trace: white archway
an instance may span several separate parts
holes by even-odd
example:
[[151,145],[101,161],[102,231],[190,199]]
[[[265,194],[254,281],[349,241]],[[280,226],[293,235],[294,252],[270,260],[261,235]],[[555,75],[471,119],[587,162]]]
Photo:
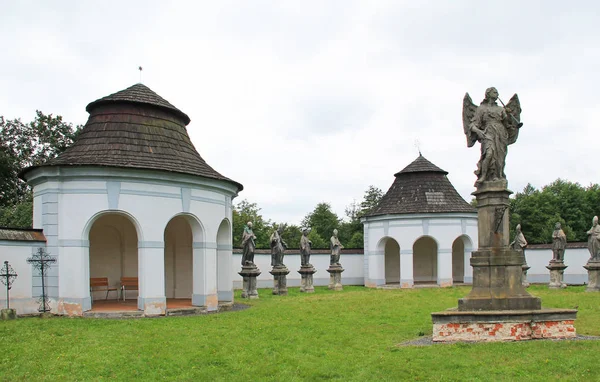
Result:
[[233,302],[233,281],[231,269],[233,260],[232,247],[232,235],[231,224],[229,220],[227,218],[223,219],[218,228],[216,241],[217,245],[217,284],[218,300],[225,302]]
[[384,257],[384,270],[385,284],[400,284],[401,275],[400,266],[400,247],[397,241],[390,237],[384,237],[379,242],[377,247],[379,253],[383,253]]
[[413,245],[413,276],[415,284],[420,283],[437,283],[438,269],[437,271],[438,255],[438,243],[432,236],[422,236],[416,240]]
[[454,283],[465,283],[465,275],[469,274],[470,260],[472,248],[472,240],[466,235],[461,235],[455,239],[452,245],[452,277]]

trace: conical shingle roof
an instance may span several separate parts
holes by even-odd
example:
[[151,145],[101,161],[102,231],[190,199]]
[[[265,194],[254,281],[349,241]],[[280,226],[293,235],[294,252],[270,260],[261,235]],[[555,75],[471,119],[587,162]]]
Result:
[[394,214],[446,213],[473,213],[477,211],[461,197],[447,178],[447,172],[436,166],[421,155],[417,159],[400,171],[395,174],[395,181],[376,207],[366,216],[372,216]]
[[88,121],[73,144],[57,157],[41,165],[28,168],[22,172],[21,177],[34,168],[46,166],[98,166],[158,170],[222,180],[235,184],[238,190],[243,190],[242,185],[222,175],[208,165],[196,150],[190,139],[185,126],[191,121],[188,116],[144,85],[136,84],[126,89],[91,102],[86,109],[90,114]]

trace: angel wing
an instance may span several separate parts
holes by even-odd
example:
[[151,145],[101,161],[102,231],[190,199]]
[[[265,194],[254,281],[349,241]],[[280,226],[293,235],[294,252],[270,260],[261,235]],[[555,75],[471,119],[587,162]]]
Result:
[[520,104],[517,94],[514,94],[506,105],[505,110],[508,115],[507,121],[508,127],[508,133],[509,135],[508,140],[508,144],[515,143],[518,137],[519,130],[522,125],[520,119],[520,115],[522,110]]
[[472,147],[477,140],[476,134],[471,131],[470,126],[472,120],[476,113],[477,107],[472,101],[470,96],[467,92],[463,99],[463,113],[462,111],[464,133],[465,133],[467,140],[467,146]]

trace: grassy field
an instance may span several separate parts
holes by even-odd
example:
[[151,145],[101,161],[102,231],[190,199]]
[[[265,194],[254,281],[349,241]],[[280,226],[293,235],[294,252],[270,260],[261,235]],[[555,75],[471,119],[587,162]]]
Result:
[[[311,295],[300,294],[298,288],[290,288],[290,296],[272,296],[267,289],[259,290],[260,299],[247,302],[253,307],[242,311],[191,317],[171,317],[151,319],[108,320],[73,318],[29,318],[0,322],[0,380],[65,380],[138,379],[151,380],[168,379],[191,380],[376,380],[600,380],[600,341],[532,341],[519,343],[465,344],[422,346],[397,346],[402,342],[431,334],[432,327],[430,313],[452,307],[470,290],[465,287],[439,289],[379,290],[347,286],[343,292],[332,292],[320,287]],[[545,286],[531,286],[530,293],[542,297],[544,307],[580,307],[576,324],[578,334],[600,335],[600,293],[584,293],[584,287],[571,287],[566,290],[550,291]],[[241,302],[238,291],[236,301]]]

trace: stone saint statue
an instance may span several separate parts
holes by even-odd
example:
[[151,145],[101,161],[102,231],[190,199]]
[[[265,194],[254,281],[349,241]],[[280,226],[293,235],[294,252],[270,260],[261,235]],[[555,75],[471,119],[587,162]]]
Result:
[[521,230],[521,226],[519,223],[516,227],[514,241],[509,245],[511,249],[516,250],[514,251],[524,252],[524,249],[527,245],[528,244]]
[[271,265],[274,267],[286,267],[283,263],[284,252],[288,245],[282,240],[280,235],[283,231],[283,227],[281,225],[273,232],[270,238],[271,255],[272,257]]
[[333,235],[330,240],[330,245],[332,253],[331,254],[330,262],[330,266],[335,266],[333,265],[341,266],[340,262],[340,251],[344,248],[342,244],[340,242],[337,236],[338,234],[338,230],[334,228]]
[[504,169],[508,145],[515,143],[518,137],[519,129],[522,125],[520,121],[521,108],[518,96],[514,95],[505,107],[497,106],[498,91],[492,86],[486,90],[484,99],[478,108],[472,101],[470,96],[466,92],[463,102],[463,126],[467,139],[467,146],[472,147],[478,140],[481,145],[481,156],[475,172],[477,179],[474,186],[478,187],[483,183],[489,181],[506,180]]
[[300,241],[301,267],[308,267],[312,266],[310,263],[310,259],[312,242],[309,240],[308,235],[312,229],[306,228],[302,230],[302,236]]
[[598,217],[594,215],[592,228],[587,232],[588,238],[588,248],[590,252],[591,257],[590,257],[589,261],[600,261],[600,226],[598,223]]
[[242,237],[242,248],[243,246],[242,260],[241,262],[242,266],[247,265],[253,265],[254,263],[255,241],[256,237],[253,232],[252,227],[252,222],[248,222],[246,226],[244,227],[244,231]]
[[557,221],[553,234],[553,243],[552,247],[553,255],[553,261],[562,262],[564,261],[564,255],[566,244],[566,236],[561,228],[561,224]]

